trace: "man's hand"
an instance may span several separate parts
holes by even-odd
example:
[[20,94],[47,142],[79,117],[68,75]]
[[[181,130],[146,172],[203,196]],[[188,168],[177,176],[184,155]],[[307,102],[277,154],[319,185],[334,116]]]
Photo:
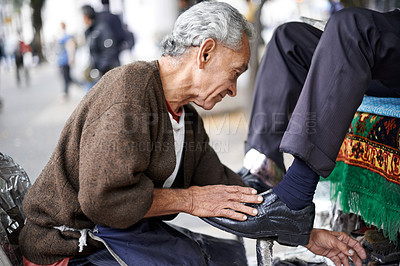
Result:
[[366,253],[360,243],[346,234],[342,232],[338,232],[330,231],[322,229],[313,229],[310,236],[309,244],[305,246],[308,249],[315,254],[324,256],[332,260],[338,266],[342,264],[345,266],[349,266],[349,262],[348,257],[350,256],[355,264],[359,266],[363,265],[361,259],[366,259]]
[[224,217],[242,221],[246,220],[247,218],[246,214],[254,216],[257,215],[257,209],[249,207],[241,203],[260,203],[264,200],[261,196],[257,195],[257,191],[254,189],[249,187],[216,185],[202,187],[194,186],[189,188],[191,195],[191,207],[188,213],[200,217]]
[[257,209],[246,206],[241,203],[262,203],[263,197],[258,195],[255,189],[248,187],[220,185],[210,185],[208,186],[193,186],[186,189],[154,189],[153,194],[153,202],[150,208],[144,217],[146,218],[151,217],[173,214],[183,212],[200,217],[225,217],[243,221],[247,219],[246,214],[254,216],[257,215]]

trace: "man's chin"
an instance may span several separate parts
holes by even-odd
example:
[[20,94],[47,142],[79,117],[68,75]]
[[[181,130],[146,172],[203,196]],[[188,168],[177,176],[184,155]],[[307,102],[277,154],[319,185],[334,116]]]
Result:
[[194,102],[195,104],[205,110],[209,110],[213,109],[213,107],[219,102],[217,102],[210,104],[205,104],[201,105],[197,103]]

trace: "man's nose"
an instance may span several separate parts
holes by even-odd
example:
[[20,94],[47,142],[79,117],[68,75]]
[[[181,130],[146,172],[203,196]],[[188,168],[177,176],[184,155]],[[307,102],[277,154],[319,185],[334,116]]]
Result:
[[228,95],[231,97],[235,97],[237,93],[237,82],[234,82],[232,86],[228,89]]

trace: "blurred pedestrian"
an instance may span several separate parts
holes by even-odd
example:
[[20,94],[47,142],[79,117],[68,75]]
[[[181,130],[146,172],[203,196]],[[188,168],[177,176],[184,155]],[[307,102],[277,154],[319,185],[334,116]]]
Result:
[[134,48],[135,44],[135,36],[133,32],[129,30],[128,26],[129,25],[125,24],[123,26],[125,37],[125,38],[122,44],[121,49],[122,50],[131,50]]
[[66,25],[63,21],[61,24],[62,36],[58,43],[57,52],[57,60],[63,79],[64,84],[63,97],[64,101],[68,99],[69,87],[72,81],[70,70],[71,66],[74,64],[76,47],[75,42],[72,35],[69,35],[66,30]]
[[26,61],[25,63],[24,56],[28,53],[32,53],[32,50],[29,44],[26,44],[22,39],[22,37],[21,32],[18,32],[18,40],[16,44],[16,48],[14,54],[15,63],[16,67],[16,77],[17,85],[20,86],[21,84],[21,71],[24,75],[26,86],[29,86],[30,80],[29,69],[27,63]]
[[107,23],[111,29],[112,33],[114,34],[114,38],[116,42],[116,44],[119,49],[119,51],[122,51],[123,46],[126,36],[126,32],[123,27],[123,24],[119,16],[110,12],[110,7],[109,0],[101,0],[103,7],[102,11],[97,13],[98,19],[98,20],[103,21]]
[[119,58],[119,48],[118,46],[112,30],[107,22],[96,18],[96,14],[93,8],[88,5],[82,6],[82,9],[84,22],[87,27],[85,34],[88,44],[90,52],[92,63],[88,70],[88,77],[94,83],[103,75],[111,69],[120,65]]
[[135,45],[136,42],[134,33],[128,29],[128,25],[124,24],[123,26],[125,34],[125,38],[120,48],[120,56],[119,54],[120,63],[123,65],[131,63],[134,60],[133,55],[133,49]]
[[2,61],[5,61],[6,57],[6,55],[5,50],[3,37],[0,37],[0,67],[2,63]]

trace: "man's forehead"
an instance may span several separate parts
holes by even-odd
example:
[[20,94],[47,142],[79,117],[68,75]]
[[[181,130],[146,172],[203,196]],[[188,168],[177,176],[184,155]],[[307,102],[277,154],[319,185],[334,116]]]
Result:
[[248,65],[250,58],[250,45],[247,37],[244,33],[242,39],[242,47],[241,52],[244,59],[244,61],[240,67],[243,72],[247,70],[248,69]]
[[250,54],[246,49],[242,49],[239,54],[240,55],[236,61],[236,62],[233,63],[235,68],[241,71],[241,72],[245,72],[248,68],[248,64],[250,59]]

